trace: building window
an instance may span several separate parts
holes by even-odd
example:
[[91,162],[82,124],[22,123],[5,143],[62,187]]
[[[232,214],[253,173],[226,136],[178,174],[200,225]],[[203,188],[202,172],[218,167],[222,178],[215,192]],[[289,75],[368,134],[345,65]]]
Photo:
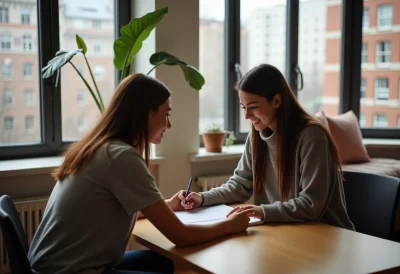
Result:
[[362,45],[361,58],[361,63],[367,63],[368,61],[368,45],[367,43],[363,43]]
[[0,23],[8,23],[9,21],[9,9],[5,7],[0,7]]
[[34,95],[33,90],[32,90],[29,89],[24,91],[24,102],[25,106],[33,106],[35,102],[34,101]]
[[94,68],[94,76],[96,79],[97,80],[102,80],[104,76],[105,72],[104,66],[100,65],[96,65]]
[[3,63],[2,68],[2,75],[3,79],[10,79],[12,76],[12,63]]
[[359,124],[361,128],[366,127],[366,117],[364,113],[360,113]]
[[378,7],[377,14],[377,21],[378,29],[382,30],[389,29],[391,29],[390,28],[392,24],[392,5],[382,5]]
[[98,53],[101,52],[101,44],[100,43],[96,43],[94,46],[94,52]]
[[86,105],[86,99],[87,91],[85,90],[78,90],[77,95],[77,101],[78,105],[82,106]]
[[387,78],[379,78],[375,80],[375,99],[378,100],[388,100],[389,98],[389,82]]
[[34,116],[30,115],[29,116],[25,116],[25,130],[33,130],[34,126]]
[[377,64],[388,64],[390,63],[391,51],[391,42],[389,41],[385,41],[377,43],[376,50],[377,54],[376,55],[376,60]]
[[24,78],[31,78],[33,74],[33,64],[31,63],[24,63],[23,66],[23,72]]
[[92,23],[93,29],[100,29],[101,27],[101,21],[99,20],[93,20]]
[[6,131],[10,131],[14,130],[14,117],[8,116],[6,117],[4,117],[4,130]]
[[88,123],[87,118],[85,115],[82,115],[78,117],[78,131],[82,132],[86,131],[88,127]]
[[369,10],[368,8],[364,8],[363,10],[362,25],[362,30],[364,31],[368,30],[369,26]]
[[374,116],[373,127],[386,127],[388,126],[388,122],[387,115],[385,114],[375,114]]
[[364,78],[362,78],[360,84],[360,98],[366,98],[366,79]]
[[12,90],[6,89],[5,91],[4,89],[3,98],[3,105],[7,105],[9,106],[14,104],[14,94]]
[[29,35],[23,35],[23,47],[24,51],[31,51],[32,49],[32,37]]
[[21,23],[24,24],[30,24],[30,20],[31,10],[26,8],[21,8]]
[[11,49],[11,34],[0,34],[0,47],[1,51],[10,51]]
[[400,116],[398,116],[397,123],[397,127],[400,128]]

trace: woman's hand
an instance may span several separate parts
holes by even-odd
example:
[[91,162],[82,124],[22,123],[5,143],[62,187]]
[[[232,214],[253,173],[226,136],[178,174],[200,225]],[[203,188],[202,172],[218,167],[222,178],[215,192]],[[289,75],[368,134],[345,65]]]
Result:
[[201,194],[195,192],[191,192],[185,200],[184,196],[186,192],[185,190],[179,190],[174,196],[167,200],[166,201],[167,203],[173,211],[189,210],[192,209],[200,207],[203,202],[204,198]]
[[247,216],[251,217],[255,217],[260,219],[263,220],[264,218],[264,214],[261,206],[249,205],[245,206],[239,206],[235,208],[234,208],[225,216],[228,217],[234,213],[243,213],[247,214]]
[[250,219],[249,220],[249,216],[246,213],[242,212],[241,213],[233,212],[235,213],[231,214],[230,215],[226,220],[229,224],[230,229],[231,233],[238,233],[244,231],[248,228]]

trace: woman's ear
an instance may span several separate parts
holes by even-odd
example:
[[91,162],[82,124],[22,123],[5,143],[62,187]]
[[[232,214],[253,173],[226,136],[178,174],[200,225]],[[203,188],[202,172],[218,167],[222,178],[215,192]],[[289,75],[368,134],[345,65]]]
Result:
[[273,99],[273,104],[275,108],[279,108],[281,105],[281,96],[280,94],[276,94]]

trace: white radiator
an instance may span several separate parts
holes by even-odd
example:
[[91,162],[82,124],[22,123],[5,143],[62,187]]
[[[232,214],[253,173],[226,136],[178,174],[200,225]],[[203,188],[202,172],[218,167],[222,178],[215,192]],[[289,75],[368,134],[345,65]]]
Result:
[[202,191],[207,191],[214,187],[216,187],[220,186],[229,180],[229,178],[233,175],[231,174],[226,174],[228,175],[224,175],[204,176],[200,176],[196,178],[196,182],[201,188],[202,186]]
[[[48,197],[41,197],[43,198],[38,198],[26,200],[15,200],[14,203],[27,237],[29,246],[37,229],[42,219],[48,199]],[[6,253],[5,246],[2,238],[2,234],[0,234],[0,273],[10,273],[8,259]]]

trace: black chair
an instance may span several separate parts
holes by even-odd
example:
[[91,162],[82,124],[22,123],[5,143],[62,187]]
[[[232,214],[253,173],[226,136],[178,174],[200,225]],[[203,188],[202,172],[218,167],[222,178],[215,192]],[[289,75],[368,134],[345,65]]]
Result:
[[356,231],[370,235],[390,240],[399,240],[398,236],[394,232],[394,225],[399,201],[400,191],[400,178],[376,174],[365,173],[349,171],[344,171],[344,179],[343,183],[348,214],[355,227]]
[[26,236],[19,218],[18,214],[11,198],[6,195],[0,196],[0,224],[5,245],[9,260],[11,273],[24,273],[30,274],[32,273],[29,262],[27,258],[28,249],[29,247]]

